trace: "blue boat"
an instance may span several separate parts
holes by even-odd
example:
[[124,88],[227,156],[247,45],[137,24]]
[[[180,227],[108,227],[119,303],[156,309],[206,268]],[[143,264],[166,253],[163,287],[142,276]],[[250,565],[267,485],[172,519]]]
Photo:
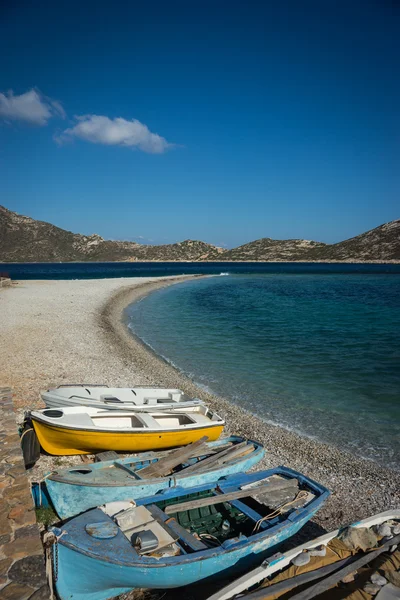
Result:
[[[57,514],[64,520],[89,509],[111,501],[135,500],[155,494],[164,489],[174,486],[185,488],[208,483],[228,475],[247,471],[263,458],[265,451],[260,443],[237,436],[230,436],[214,442],[195,444],[171,452],[148,452],[126,458],[71,467],[57,471],[47,476],[44,483]],[[160,476],[156,467],[167,460],[167,467],[173,465],[168,476]],[[190,455],[190,447],[195,448]],[[174,454],[178,458],[173,461]]]
[[94,509],[78,516],[63,525],[62,529],[51,529],[57,541],[53,547],[53,561],[56,589],[61,600],[104,600],[137,588],[163,589],[180,587],[222,576],[235,575],[260,563],[271,549],[296,533],[315,513],[327,499],[329,492],[326,488],[303,475],[286,467],[279,467],[250,474],[235,474],[213,483],[200,485],[188,489],[177,487],[163,490],[159,493],[130,504],[118,502]]

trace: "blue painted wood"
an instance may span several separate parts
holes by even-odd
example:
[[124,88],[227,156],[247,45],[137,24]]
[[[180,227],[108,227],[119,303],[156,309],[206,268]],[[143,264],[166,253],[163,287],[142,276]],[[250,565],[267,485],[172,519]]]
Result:
[[118,526],[112,521],[108,519],[107,521],[99,521],[91,523],[87,523],[85,526],[85,531],[91,536],[97,539],[110,539],[114,537],[118,534],[119,530]]
[[31,491],[35,506],[36,508],[42,507],[46,508],[52,506],[51,499],[47,489],[46,482],[42,481],[41,483],[35,482],[31,483]]
[[[257,442],[249,440],[255,446],[255,450],[250,454],[237,459],[218,468],[202,474],[185,474],[153,479],[136,479],[123,469],[113,467],[114,462],[127,466],[140,474],[140,468],[148,465],[150,461],[155,462],[154,453],[144,453],[134,458],[130,457],[114,461],[107,461],[61,470],[46,479],[47,490],[57,513],[62,519],[69,518],[91,508],[113,501],[126,500],[136,500],[159,492],[164,489],[177,486],[190,487],[207,483],[232,474],[248,471],[263,458],[265,452],[263,446]],[[214,450],[230,441],[234,443],[241,443],[244,439],[236,435],[206,444],[210,450]],[[194,464],[197,459],[190,459],[187,464]]]
[[[95,540],[85,532],[86,523],[104,520],[104,513],[99,509],[90,510],[63,525],[65,533],[58,542],[58,579],[56,583],[57,591],[61,600],[103,600],[136,588],[153,588],[164,589],[184,586],[207,579],[239,572],[260,563],[266,556],[275,552],[278,544],[296,533],[314,514],[329,496],[329,491],[323,486],[296,472],[284,467],[269,470],[250,474],[237,474],[226,477],[223,481],[199,485],[189,489],[179,488],[164,489],[160,494],[138,500],[138,505],[148,505],[163,499],[178,499],[182,496],[219,487],[223,492],[231,491],[275,474],[297,478],[301,486],[311,490],[316,497],[307,506],[296,510],[255,534],[227,540],[220,546],[172,557],[157,558],[139,555],[120,530],[114,538],[105,540]],[[254,522],[262,516],[255,511]]]

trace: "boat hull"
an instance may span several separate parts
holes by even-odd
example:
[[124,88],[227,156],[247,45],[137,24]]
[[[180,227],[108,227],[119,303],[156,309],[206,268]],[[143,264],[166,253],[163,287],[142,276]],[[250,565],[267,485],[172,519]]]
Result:
[[182,409],[205,404],[201,399],[187,397],[181,390],[174,388],[163,388],[159,387],[151,388],[144,386],[135,386],[131,388],[116,388],[99,385],[64,385],[52,388],[40,394],[47,407],[53,408],[79,406],[83,406],[111,410],[119,410],[139,412],[148,412],[156,410],[167,410]]
[[58,557],[58,578],[56,584],[57,591],[61,600],[105,600],[137,588],[166,589],[189,585],[214,578],[244,571],[260,563],[272,548],[295,534],[316,513],[315,509],[302,518],[284,527],[276,534],[265,538],[258,542],[250,542],[220,554],[212,554],[205,558],[191,559],[174,564],[167,564],[161,560],[159,566],[155,565],[145,567],[137,565],[130,566],[95,559],[68,546],[66,535],[64,543],[57,546]]
[[165,402],[157,404],[136,404],[125,402],[121,402],[121,404],[113,404],[107,403],[98,399],[82,398],[71,399],[57,395],[50,394],[43,394],[42,397],[47,408],[54,408],[80,406],[85,406],[93,408],[111,410],[120,410],[136,412],[145,412],[164,411],[183,410],[204,404],[201,400],[196,399],[185,401],[169,403]]
[[[307,505],[292,512],[283,520],[271,520],[266,530],[245,535],[231,537],[218,546],[174,556],[146,557],[140,556],[121,530],[109,538],[97,539],[86,529],[90,525],[112,521],[111,517],[106,518],[102,510],[96,509],[84,513],[64,524],[64,529],[53,531],[59,540],[54,549],[54,565],[57,569],[56,589],[61,600],[104,600],[137,588],[164,589],[180,587],[240,573],[257,565],[278,545],[299,531],[328,498],[329,492],[326,488],[303,475],[285,467],[277,467],[273,469],[249,474],[237,474],[209,485],[193,487],[189,490],[173,489],[139,500],[138,506],[147,506],[160,502],[164,503],[184,497],[188,494],[197,494],[218,487],[223,499],[223,494],[263,480],[274,475],[281,475],[287,478],[295,478],[301,486],[312,492],[315,496]],[[250,506],[244,506],[240,501],[234,500],[235,506],[246,513],[256,525],[262,515]]]
[[259,446],[250,454],[245,456],[240,460],[235,461],[231,464],[226,464],[219,468],[205,473],[170,476],[145,480],[132,481],[130,485],[108,485],[103,481],[91,483],[76,483],[60,481],[50,476],[46,480],[46,487],[57,513],[62,519],[66,519],[96,506],[115,501],[135,500],[156,494],[162,490],[178,485],[183,488],[187,488],[208,483],[229,475],[248,471],[263,458],[265,452],[263,446]]
[[40,443],[43,449],[51,455],[67,455],[88,454],[111,450],[123,452],[139,452],[153,450],[161,450],[189,444],[196,441],[206,435],[211,442],[217,440],[223,430],[224,425],[219,423],[208,426],[182,430],[172,430],[155,432],[147,431],[134,432],[118,431],[91,431],[79,429],[60,427],[33,420],[33,424]]

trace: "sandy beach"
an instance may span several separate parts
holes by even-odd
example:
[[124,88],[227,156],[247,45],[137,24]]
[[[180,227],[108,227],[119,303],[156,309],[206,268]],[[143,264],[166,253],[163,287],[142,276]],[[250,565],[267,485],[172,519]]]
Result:
[[[303,472],[328,487],[332,493],[331,498],[315,517],[315,524],[330,529],[400,505],[400,474],[368,461],[357,458],[336,448],[299,436],[282,428],[266,423],[226,400],[209,394],[197,386],[156,355],[130,333],[125,324],[124,307],[161,286],[178,284],[187,276],[166,278],[136,278],[64,281],[20,281],[12,287],[0,290],[1,331],[0,336],[1,385],[13,387],[16,403],[22,418],[23,410],[43,406],[38,392],[52,385],[71,383],[102,383],[117,386],[128,386],[148,384],[183,388],[186,393],[203,399],[227,421],[226,433],[234,433],[258,439],[266,446],[266,458],[260,466],[266,468],[283,464]],[[48,472],[54,459],[46,456],[32,471],[32,478],[38,477],[43,469]],[[69,458],[60,459],[67,464],[75,459]]]

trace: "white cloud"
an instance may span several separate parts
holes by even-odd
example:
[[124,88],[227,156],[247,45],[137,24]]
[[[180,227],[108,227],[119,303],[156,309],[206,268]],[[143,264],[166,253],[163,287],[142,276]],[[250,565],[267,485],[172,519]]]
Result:
[[61,143],[73,138],[79,138],[95,144],[114,145],[137,148],[145,152],[152,153],[162,153],[175,145],[169,143],[166,139],[157,134],[151,132],[146,125],[135,119],[131,120],[126,120],[122,118],[117,118],[111,119],[106,116],[96,115],[84,115],[75,117],[77,123],[72,127],[67,129],[55,139]]
[[7,119],[24,121],[41,126],[46,125],[48,120],[54,116],[59,116],[65,119],[65,112],[60,103],[45,96],[35,89],[32,89],[23,94],[15,96],[11,90],[5,94],[0,93],[0,117]]

